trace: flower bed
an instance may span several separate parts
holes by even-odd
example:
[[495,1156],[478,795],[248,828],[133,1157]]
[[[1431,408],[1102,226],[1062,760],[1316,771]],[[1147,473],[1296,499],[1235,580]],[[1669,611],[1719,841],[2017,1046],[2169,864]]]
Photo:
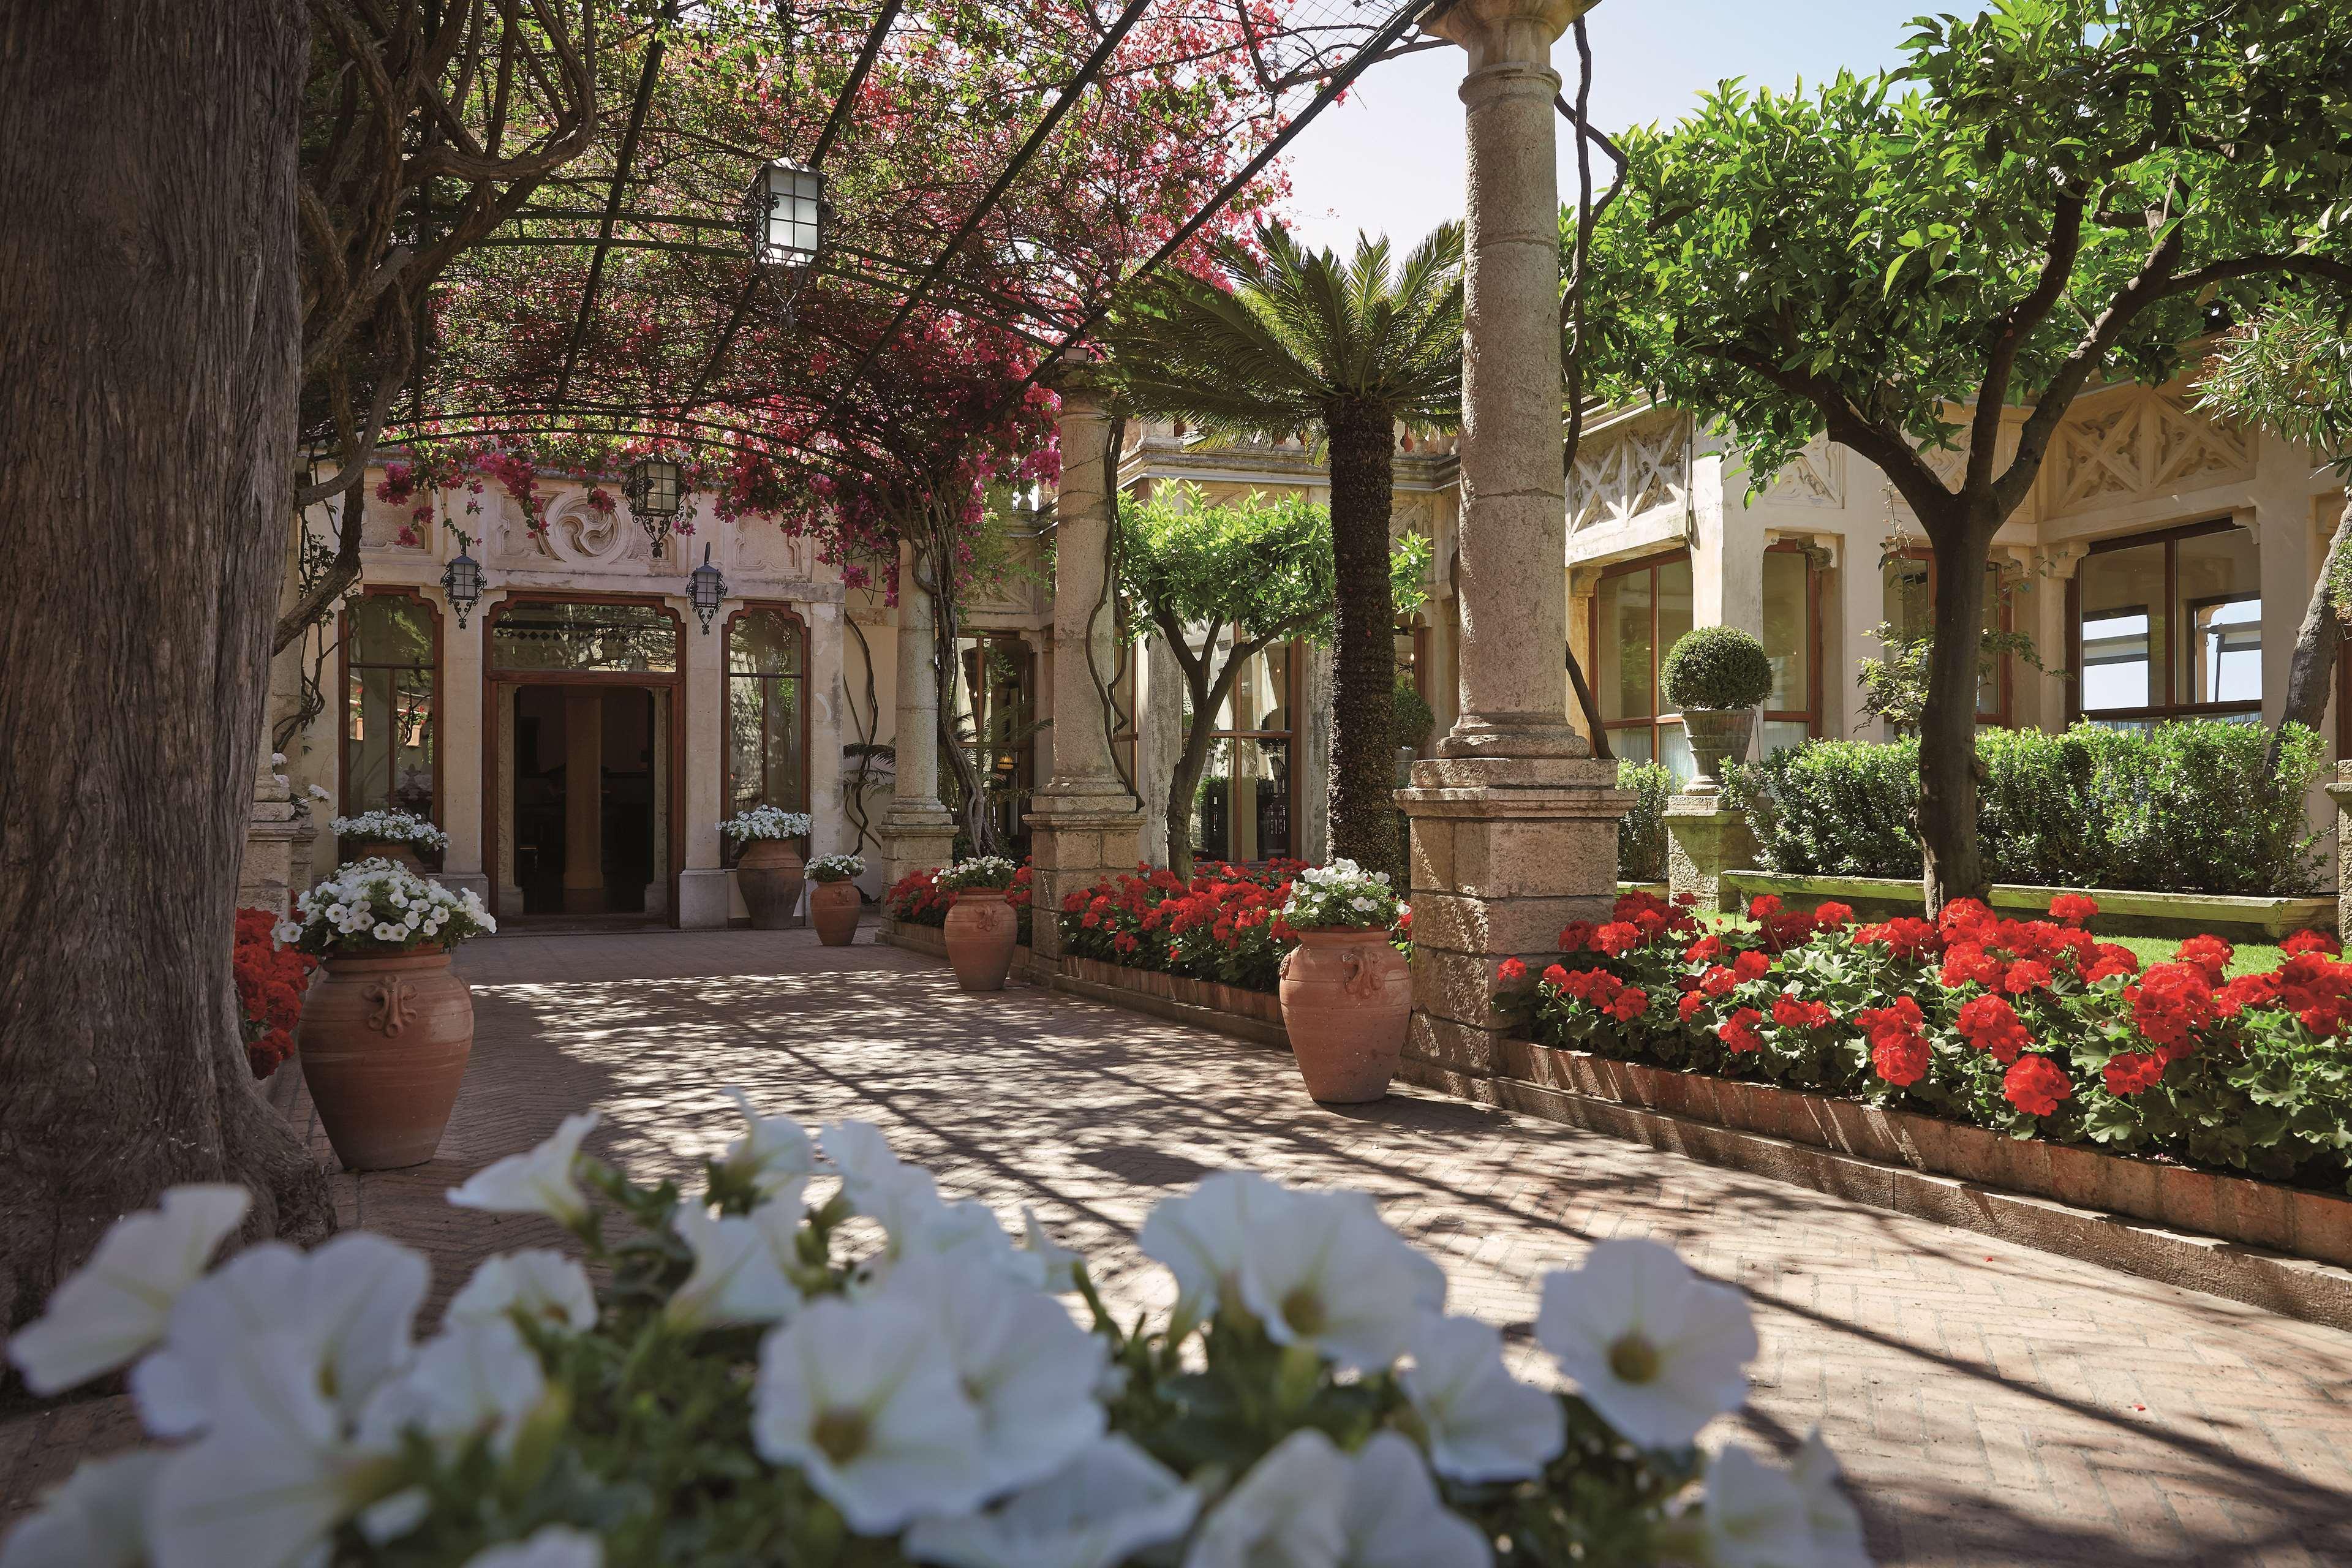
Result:
[[[2352,1054],[2342,1039],[2352,1005],[2352,965],[2338,961],[2334,938],[2308,931],[2290,938],[2277,971],[2223,981],[2230,945],[2210,935],[2184,942],[2175,960],[2141,970],[2137,956],[2085,930],[2098,907],[2082,894],[2059,897],[2049,920],[2007,921],[1972,900],[1955,902],[1937,923],[1908,916],[1865,925],[1834,903],[1801,914],[1761,898],[1751,906],[1756,931],[1704,932],[1688,911],[1638,892],[1619,899],[1612,921],[1562,931],[1562,957],[1519,995],[1537,1042],[1729,1079],[1753,1079],[1976,1125],[2011,1136],[2167,1157],[2315,1187],[2346,1188],[2352,1140]],[[1508,960],[1504,979],[1525,978],[1527,966]]]
[[268,910],[245,908],[236,912],[232,967],[240,1002],[242,1030],[252,1072],[257,1079],[267,1079],[294,1053],[293,1030],[299,1020],[304,990],[320,960],[277,941],[278,920]]
[[[930,868],[908,873],[886,891],[881,903],[886,917],[900,925],[942,929],[957,897],[954,889],[940,885],[943,868]],[[1014,909],[1018,922],[1017,944],[1025,949],[1032,944],[1033,865],[1026,858],[1016,868],[1005,894],[1006,902]]]
[[[1305,862],[1277,859],[1255,868],[1223,863],[1188,881],[1165,869],[1139,866],[1137,872],[1066,896],[1059,917],[1064,952],[1126,968],[1159,972],[1265,993],[1276,991],[1282,957],[1297,941],[1283,912]],[[1409,942],[1410,910],[1400,906],[1391,931],[1400,948]]]

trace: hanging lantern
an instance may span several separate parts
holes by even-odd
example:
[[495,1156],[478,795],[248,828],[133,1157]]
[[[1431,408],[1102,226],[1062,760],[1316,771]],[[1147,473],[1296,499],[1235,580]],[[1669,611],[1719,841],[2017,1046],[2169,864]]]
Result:
[[690,572],[688,583],[688,599],[706,635],[710,632],[712,620],[728,591],[723,574],[710,563],[711,546],[706,542],[704,563]]
[[447,563],[441,580],[446,600],[457,616],[459,629],[465,629],[469,613],[482,597],[485,579],[481,566],[467,552],[471,541],[459,531],[460,552]]
[[623,489],[635,516],[652,541],[654,554],[658,558],[685,498],[683,467],[675,461],[649,456],[631,465]]
[[765,164],[756,176],[745,201],[745,217],[753,260],[764,268],[775,268],[803,275],[814,267],[823,250],[824,236],[824,175],[786,162]]

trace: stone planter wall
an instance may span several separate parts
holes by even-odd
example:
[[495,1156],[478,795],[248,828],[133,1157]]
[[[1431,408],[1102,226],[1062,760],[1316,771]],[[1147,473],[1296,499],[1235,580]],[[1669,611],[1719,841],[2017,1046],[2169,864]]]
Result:
[[[944,933],[940,928],[898,921],[885,917],[878,924],[875,941],[945,960],[947,955]],[[1027,944],[1014,948],[1011,975],[1044,984],[1049,979],[1044,963]]]
[[[2208,932],[2238,942],[2276,942],[2297,930],[2332,928],[2336,919],[2336,900],[2329,897],[2249,897],[1996,884],[1990,900],[1996,911],[2011,918],[2044,917],[2053,899],[2065,892],[2088,892],[2101,908],[2094,926],[2098,932],[2182,938]],[[1923,900],[1916,881],[1894,879],[1803,876],[1745,869],[1723,873],[1722,886],[1738,891],[1740,906],[1758,895],[1777,894],[1790,908],[1809,909],[1827,900],[1849,904],[1864,921],[1922,913]]]
[[1288,1050],[1288,1040],[1276,995],[1219,983],[1201,981],[1160,972],[1132,969],[1072,954],[1062,959],[1062,974],[1053,983],[1060,988],[1182,1022],[1192,1023],[1258,1044]]

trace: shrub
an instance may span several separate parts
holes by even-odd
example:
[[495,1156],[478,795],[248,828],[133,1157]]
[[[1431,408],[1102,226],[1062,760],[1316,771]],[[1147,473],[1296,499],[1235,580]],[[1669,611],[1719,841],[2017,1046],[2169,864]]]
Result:
[[1757,637],[1735,626],[1698,626],[1682,636],[1668,651],[1660,668],[1661,689],[1667,701],[1674,710],[1733,710],[1750,709],[1763,701],[1772,689],[1773,676],[1769,658]]
[[1685,1070],[1757,1079],[1938,1116],[2010,1134],[2155,1154],[2314,1185],[2346,1188],[2352,1141],[2351,964],[2339,961],[2334,938],[2309,932],[2290,939],[2275,971],[2223,979],[2232,949],[2213,936],[2194,937],[2144,973],[2131,950],[2095,939],[2086,929],[2098,906],[2087,895],[2060,895],[2050,920],[2003,920],[1975,900],[1955,900],[1935,922],[1910,917],[1857,928],[1851,910],[1828,903],[1810,914],[1783,911],[1773,898],[1753,901],[1757,929],[1703,931],[1689,912],[1638,892],[1620,900],[1612,922],[1570,924],[1559,936],[1563,955],[1522,996],[1537,1039]]
[[[2319,875],[2304,796],[2320,766],[2319,738],[2305,727],[2290,726],[2275,774],[2265,765],[2270,731],[2255,726],[2192,720],[2133,732],[2084,723],[2055,735],[2028,729],[1980,734],[1979,836],[1990,877],[2004,883],[2263,896],[2305,892]],[[1916,742],[1908,738],[1891,742],[1818,741],[1732,770],[1726,794],[1750,815],[1765,868],[1794,874],[1914,878],[1921,868],[1914,820],[1917,797]]]
[[1414,687],[1409,676],[1401,676],[1396,682],[1393,694],[1394,739],[1397,745],[1419,751],[1425,742],[1436,721],[1433,710]]
[[1621,822],[1618,841],[1619,879],[1631,881],[1662,881],[1667,879],[1667,843],[1664,822],[1664,806],[1675,785],[1672,773],[1663,764],[1626,763],[1620,763],[1617,787],[1633,794],[1634,803]]

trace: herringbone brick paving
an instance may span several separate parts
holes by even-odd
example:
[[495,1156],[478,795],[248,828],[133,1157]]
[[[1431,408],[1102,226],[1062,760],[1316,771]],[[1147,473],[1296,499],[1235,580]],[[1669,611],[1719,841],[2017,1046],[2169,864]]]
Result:
[[[1527,1331],[1539,1277],[1608,1235],[1654,1235],[1753,1300],[1763,1345],[1749,1409],[1708,1435],[1786,1451],[1817,1424],[1845,1462],[1878,1559],[1885,1563],[2352,1564],[2352,1335],[1585,1132],[1408,1090],[1362,1109],[1314,1106],[1281,1054],[1030,986],[966,996],[936,962],[886,948],[821,949],[809,932],[497,938],[462,950],[458,968],[476,987],[478,1047],[459,1109],[435,1163],[411,1171],[336,1179],[342,1215],[430,1249],[443,1298],[486,1252],[549,1238],[551,1226],[448,1209],[441,1191],[476,1166],[542,1138],[564,1113],[593,1105],[606,1119],[588,1147],[642,1175],[688,1174],[732,1134],[727,1084],[811,1122],[851,1115],[874,1120],[956,1194],[982,1197],[1014,1224],[1026,1203],[1062,1237],[1100,1259],[1106,1287],[1129,1304],[1160,1303],[1165,1285],[1131,1247],[1150,1204],[1213,1169],[1244,1165],[1296,1182],[1367,1189],[1391,1222],[1448,1263],[1454,1307],[1503,1325],[1538,1373]],[[118,1401],[102,1400],[0,1428],[0,1499],[64,1472],[74,1453],[128,1440]]]

